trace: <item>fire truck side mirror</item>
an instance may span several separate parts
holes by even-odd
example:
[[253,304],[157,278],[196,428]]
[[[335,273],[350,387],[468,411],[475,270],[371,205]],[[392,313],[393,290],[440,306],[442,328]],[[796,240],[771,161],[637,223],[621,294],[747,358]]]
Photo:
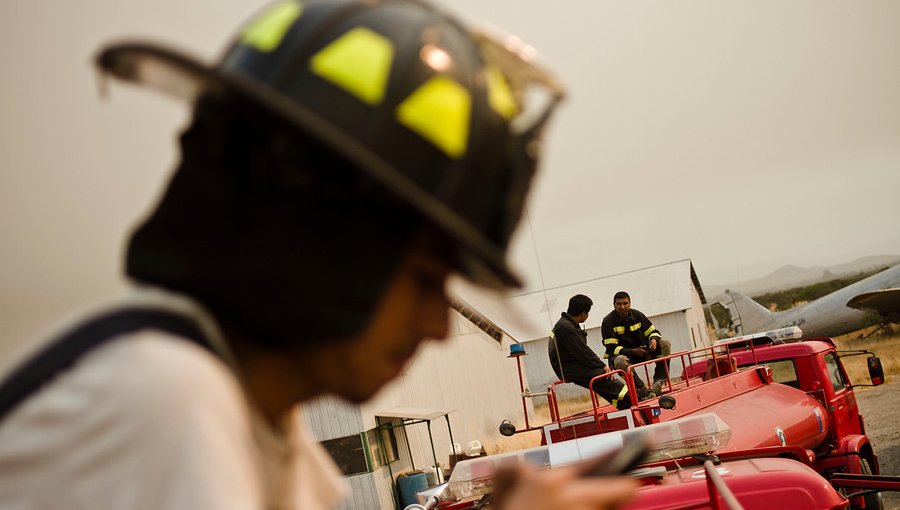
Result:
[[877,357],[868,357],[867,360],[867,364],[870,377],[872,384],[876,386],[884,383],[884,372],[883,367],[879,358]]

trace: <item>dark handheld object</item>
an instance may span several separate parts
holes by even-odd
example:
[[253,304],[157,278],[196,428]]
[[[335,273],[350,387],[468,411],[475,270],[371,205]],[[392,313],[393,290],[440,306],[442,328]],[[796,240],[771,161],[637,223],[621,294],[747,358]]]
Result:
[[632,470],[643,461],[648,452],[648,446],[646,441],[643,436],[629,437],[625,439],[622,448],[588,461],[584,463],[584,468],[582,472],[582,477],[594,477],[617,476],[628,472]]

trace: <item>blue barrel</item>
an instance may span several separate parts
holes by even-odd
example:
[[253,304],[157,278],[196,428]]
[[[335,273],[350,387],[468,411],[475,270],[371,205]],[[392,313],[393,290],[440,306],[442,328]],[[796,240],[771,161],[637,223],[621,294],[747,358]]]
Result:
[[400,495],[402,509],[408,505],[417,503],[416,493],[427,489],[427,478],[425,473],[421,471],[413,471],[408,473],[398,475],[397,479],[397,483]]

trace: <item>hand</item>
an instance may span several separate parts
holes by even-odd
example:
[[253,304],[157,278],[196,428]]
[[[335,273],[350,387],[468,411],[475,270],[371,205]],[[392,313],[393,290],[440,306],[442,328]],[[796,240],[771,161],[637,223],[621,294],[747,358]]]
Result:
[[637,357],[639,357],[643,359],[647,358],[649,354],[647,349],[642,346],[637,348],[633,349],[632,354]]
[[603,370],[603,373],[610,373],[612,371],[610,367],[609,366],[605,366]]
[[492,508],[499,510],[614,510],[634,497],[638,484],[636,480],[625,477],[594,478],[582,476],[583,466],[571,466],[542,471],[520,464],[500,471],[495,479]]
[[650,340],[649,345],[649,350],[652,351],[656,350],[657,345],[657,341],[656,338],[654,338]]

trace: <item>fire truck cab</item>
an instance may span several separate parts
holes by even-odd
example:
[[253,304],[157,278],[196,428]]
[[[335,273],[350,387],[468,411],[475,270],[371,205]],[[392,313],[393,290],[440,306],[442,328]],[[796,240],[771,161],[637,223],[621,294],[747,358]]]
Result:
[[[877,456],[866,434],[864,418],[859,411],[853,386],[871,386],[883,384],[884,378],[883,369],[879,359],[869,351],[839,351],[831,338],[817,338],[801,341],[782,343],[774,343],[756,350],[756,362],[770,367],[774,381],[800,389],[821,402],[828,411],[829,432],[824,441],[814,450],[821,473],[827,475],[837,472],[876,474],[881,472]],[[841,358],[866,355],[871,384],[852,384]],[[755,363],[748,351],[733,353],[739,367]]]

